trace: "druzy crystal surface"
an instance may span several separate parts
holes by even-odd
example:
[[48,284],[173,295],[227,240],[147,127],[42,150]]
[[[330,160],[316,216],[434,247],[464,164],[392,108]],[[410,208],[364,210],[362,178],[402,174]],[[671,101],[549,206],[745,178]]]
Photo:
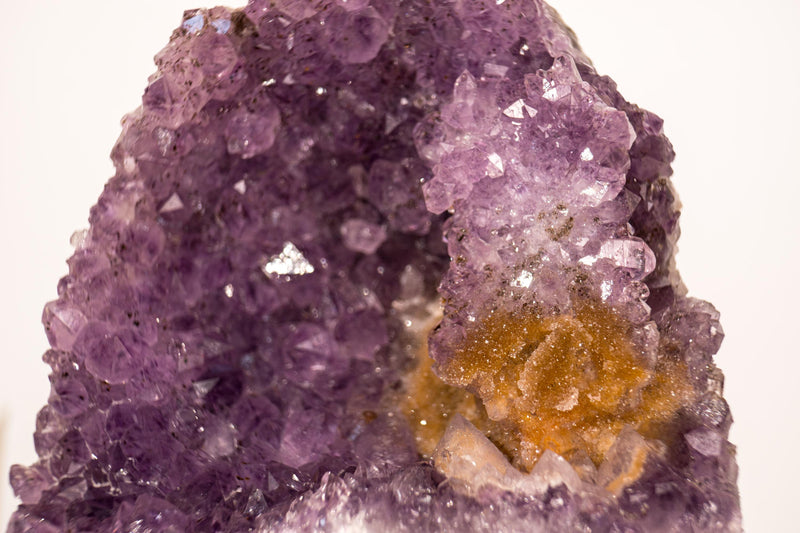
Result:
[[723,335],[714,306],[688,296],[674,265],[680,206],[669,180],[674,153],[657,116],[625,101],[609,78],[598,74],[552,8],[537,0],[425,2],[418,0],[253,0],[243,9],[190,10],[157,60],[139,108],[124,118],[122,135],[111,153],[117,170],[91,212],[89,231],[74,235],[75,252],[43,319],[50,344],[51,396],[36,420],[37,463],[11,469],[11,482],[21,502],[8,531],[739,531],[740,525],[734,447],[726,440],[732,417],[722,396],[722,375],[712,361]]

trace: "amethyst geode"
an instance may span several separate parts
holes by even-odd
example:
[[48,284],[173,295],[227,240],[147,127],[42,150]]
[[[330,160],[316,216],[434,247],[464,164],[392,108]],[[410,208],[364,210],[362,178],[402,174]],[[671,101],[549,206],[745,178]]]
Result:
[[688,296],[673,263],[680,207],[669,179],[674,154],[658,117],[623,100],[611,79],[597,74],[555,12],[539,0],[425,2],[418,0],[254,0],[245,8],[190,11],[161,53],[138,110],[127,116],[112,156],[117,169],[90,215],[91,229],[74,237],[75,253],[43,318],[51,348],[43,358],[52,367],[50,399],[36,419],[37,464],[11,468],[11,482],[21,502],[8,531],[740,531],[734,448],[726,439],[731,419],[713,357],[723,335],[713,306]]

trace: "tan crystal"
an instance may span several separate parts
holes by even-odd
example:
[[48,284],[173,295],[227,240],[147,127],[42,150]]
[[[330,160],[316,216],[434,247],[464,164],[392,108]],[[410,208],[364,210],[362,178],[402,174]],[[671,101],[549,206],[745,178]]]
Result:
[[[692,400],[694,393],[684,364],[661,354],[655,365],[648,365],[628,333],[632,327],[606,305],[594,300],[579,301],[569,313],[545,316],[533,312],[512,314],[496,311],[476,320],[451,359],[434,373],[426,350],[421,350],[418,366],[407,377],[402,407],[415,433],[420,454],[430,456],[455,413],[462,415],[489,438],[521,471],[531,471],[546,449],[572,460],[587,456],[599,467],[625,427],[645,438],[670,442],[676,433],[672,427],[678,409]],[[646,457],[645,447],[640,447],[632,464],[609,481],[609,490],[617,490],[639,476]]]

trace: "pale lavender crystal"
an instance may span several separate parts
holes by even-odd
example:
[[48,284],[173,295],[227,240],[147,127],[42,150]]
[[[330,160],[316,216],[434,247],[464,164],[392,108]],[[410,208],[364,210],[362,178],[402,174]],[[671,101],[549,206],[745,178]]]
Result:
[[[732,417],[722,396],[722,375],[711,360],[723,337],[718,314],[710,304],[688,297],[673,263],[680,208],[669,180],[674,153],[658,117],[623,100],[611,79],[598,75],[554,11],[539,0],[424,2],[417,0],[252,0],[244,9],[190,10],[161,53],[139,109],[128,115],[112,155],[117,170],[90,214],[91,229],[80,237],[55,301],[44,307],[43,320],[51,347],[43,359],[52,367],[50,400],[37,417],[34,439],[39,462],[11,468],[10,480],[22,504],[10,520],[9,531],[381,531],[740,531],[734,447],[726,440]],[[445,364],[482,310],[496,307],[512,312],[533,298],[543,310],[569,310],[575,277],[629,323],[644,364],[652,366],[666,353],[686,364],[697,401],[679,412],[677,445],[649,458],[640,475],[615,496],[603,491],[645,440],[632,428],[622,430],[599,468],[547,452],[529,476],[505,467],[503,455],[469,423],[457,417],[437,453],[458,462],[457,446],[472,447],[487,463],[462,462],[450,480],[430,461],[421,461],[408,423],[392,400],[412,362],[421,311],[443,301],[444,318],[430,340],[431,356]]]
[[375,252],[385,240],[387,236],[386,231],[378,224],[372,223],[359,219],[352,219],[343,223],[341,227],[342,238],[345,246],[351,250],[367,254],[371,254]]

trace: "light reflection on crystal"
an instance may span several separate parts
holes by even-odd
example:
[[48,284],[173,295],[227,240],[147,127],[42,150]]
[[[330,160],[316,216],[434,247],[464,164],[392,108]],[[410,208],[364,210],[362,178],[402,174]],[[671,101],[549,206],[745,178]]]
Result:
[[192,33],[197,33],[201,31],[204,25],[204,17],[202,13],[200,13],[188,19],[183,22],[182,26],[187,32]]
[[511,286],[523,288],[529,288],[533,280],[533,274],[526,270],[522,270],[516,278],[511,282]]
[[158,212],[167,213],[175,211],[182,209],[184,205],[177,193],[173,193],[164,203]]
[[496,178],[502,176],[504,172],[504,165],[501,157],[496,153],[492,153],[487,156],[488,161],[487,168],[487,175],[492,178]]
[[262,267],[263,272],[269,277],[287,275],[304,275],[314,273],[314,266],[309,262],[298,248],[292,242],[286,242],[282,250],[279,254],[272,256]]
[[224,34],[228,32],[231,26],[231,21],[228,19],[219,19],[211,22],[211,25],[215,28],[218,33]]

